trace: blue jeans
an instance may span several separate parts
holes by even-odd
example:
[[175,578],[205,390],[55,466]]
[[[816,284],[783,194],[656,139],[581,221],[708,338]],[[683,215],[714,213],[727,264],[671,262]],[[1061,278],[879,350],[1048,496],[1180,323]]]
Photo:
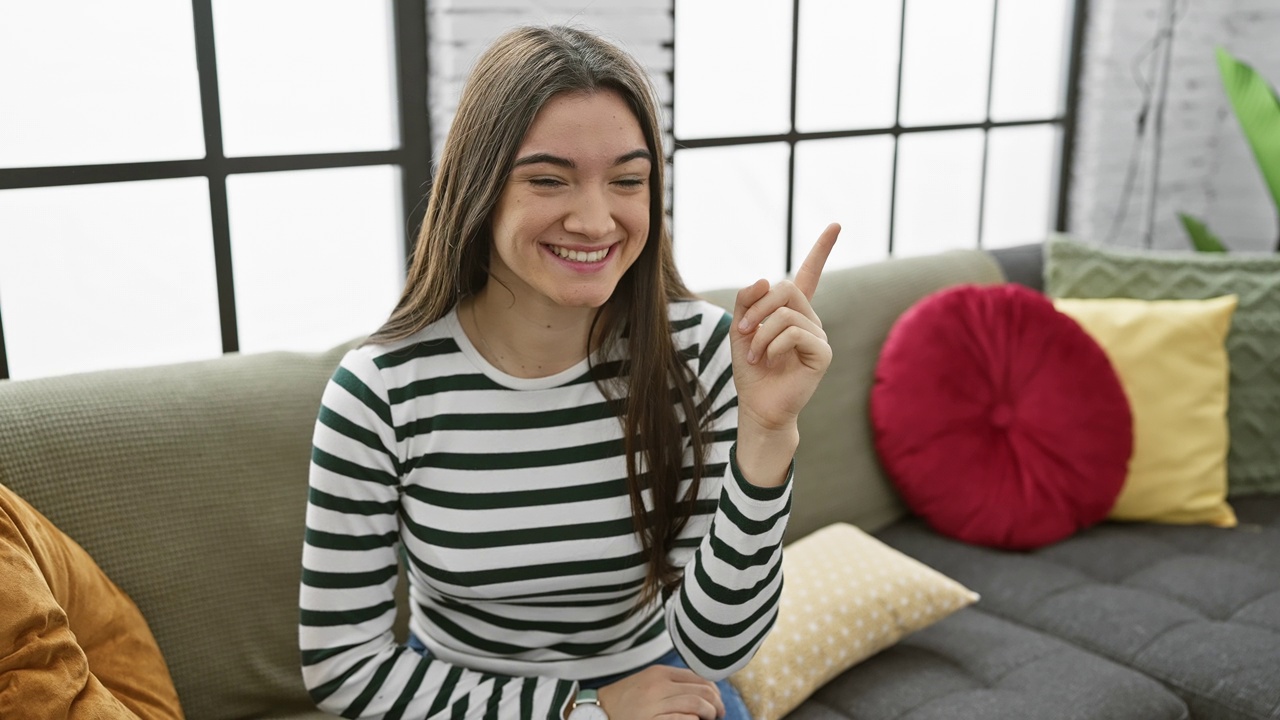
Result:
[[[753,720],[738,692],[726,678],[716,683],[726,710],[723,720]],[[631,675],[639,670],[609,676],[580,680],[579,685],[586,689],[597,689]],[[689,668],[675,649],[650,664],[681,668]],[[429,656],[429,652],[418,638],[411,633],[407,642],[408,647],[425,656]]]

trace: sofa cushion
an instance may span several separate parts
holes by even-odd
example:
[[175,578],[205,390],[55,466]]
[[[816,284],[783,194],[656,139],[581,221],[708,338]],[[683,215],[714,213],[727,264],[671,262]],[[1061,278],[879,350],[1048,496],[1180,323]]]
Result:
[[[796,482],[793,492],[793,508],[786,533],[788,543],[835,522],[848,522],[870,532],[903,516],[904,507],[882,470],[873,446],[872,432],[866,410],[881,345],[897,317],[921,298],[940,289],[964,283],[993,284],[1004,280],[993,258],[977,250],[947,252],[929,256],[897,259],[825,272],[812,302],[815,310],[823,322],[834,357],[820,388],[798,419],[802,441],[796,455]],[[732,310],[736,287],[705,293],[706,299]]]
[[1226,527],[1236,524],[1235,516],[1227,501],[1228,407],[1228,359],[1224,344],[1236,303],[1235,295],[1208,300],[1060,299],[1054,305],[1080,323],[1101,345],[1117,371],[1131,405],[1134,427],[1134,449],[1124,486],[1110,513],[1113,519],[1181,523],[1206,523]]
[[935,534],[917,520],[905,520],[879,534],[886,543],[929,564],[980,593],[982,600],[977,607],[985,612],[1055,636],[1159,680],[1182,698],[1196,718],[1276,720],[1280,699],[1280,571],[1280,497],[1242,497],[1235,502],[1240,524],[1235,530],[1210,527],[1106,522],[1061,543],[1029,553],[1012,553],[958,543]]
[[1187,707],[1158,682],[1070,644],[981,611],[981,604],[964,610],[907,638],[835,679],[789,716],[788,720],[1074,720],[1081,718],[1141,718],[1145,720],[1186,720]]
[[820,687],[850,667],[900,640],[903,636],[927,626],[978,600],[975,593],[923,564],[896,551],[851,525],[838,522],[789,545],[783,559],[784,584],[776,623],[750,663],[731,677],[755,720],[778,720]]
[[1014,549],[1037,547],[1068,536],[1105,518],[1122,487],[1132,447],[1132,427],[1128,401],[1107,355],[1076,321],[1057,311],[1046,297],[1017,284],[989,287],[961,286],[930,295],[902,316],[886,340],[877,370],[870,407],[880,458],[909,507],[941,533],[970,542]]
[[299,580],[311,437],[323,387],[347,348],[318,354],[282,353],[223,357],[212,361],[0,383],[0,479],[77,540],[142,611],[166,659],[188,719],[287,715],[315,710],[301,679],[297,637]]
[[180,704],[164,660],[143,616],[130,599],[109,579],[82,548],[11,490],[0,485],[0,652],[0,717],[56,718],[131,717],[154,720],[182,718]]
[[1231,443],[1228,460],[1230,491],[1232,495],[1259,492],[1280,493],[1280,443],[1275,440],[1280,424],[1280,254],[1262,255],[1148,251],[1090,246],[1064,238],[1052,238],[1046,246],[1045,291],[1053,297],[1092,298],[1124,297],[1147,300],[1174,299],[1204,299],[1231,294],[1239,295],[1239,304],[1227,342],[1231,371],[1228,415]]

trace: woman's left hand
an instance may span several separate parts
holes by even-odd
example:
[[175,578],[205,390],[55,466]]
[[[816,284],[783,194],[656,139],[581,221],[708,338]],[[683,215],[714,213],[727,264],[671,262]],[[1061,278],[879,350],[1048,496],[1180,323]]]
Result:
[[743,432],[757,436],[794,434],[798,416],[813,394],[831,362],[832,352],[821,322],[811,305],[823,268],[840,231],[840,226],[833,223],[824,230],[792,280],[772,284],[762,279],[737,293],[731,337],[733,370],[739,403],[739,453],[741,458]]

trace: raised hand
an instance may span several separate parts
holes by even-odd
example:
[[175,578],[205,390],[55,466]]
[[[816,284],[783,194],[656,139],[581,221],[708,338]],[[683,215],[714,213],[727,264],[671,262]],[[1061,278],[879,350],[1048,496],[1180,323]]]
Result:
[[[799,413],[811,398],[831,362],[832,353],[820,320],[811,305],[823,268],[840,231],[840,226],[833,223],[824,230],[792,280],[772,284],[762,279],[737,293],[731,336],[734,376],[739,402],[739,462],[748,480],[763,485],[777,484],[783,478],[777,477],[778,463],[784,458],[788,465],[799,435],[796,426]],[[746,465],[766,457],[773,462],[766,461],[753,478]],[[751,447],[756,443],[783,444],[779,448]]]
[[713,683],[702,678],[689,669],[654,665],[600,689],[599,696],[601,706],[608,714],[611,720],[651,720],[656,717],[668,720],[714,720],[724,716],[725,710],[718,687]]

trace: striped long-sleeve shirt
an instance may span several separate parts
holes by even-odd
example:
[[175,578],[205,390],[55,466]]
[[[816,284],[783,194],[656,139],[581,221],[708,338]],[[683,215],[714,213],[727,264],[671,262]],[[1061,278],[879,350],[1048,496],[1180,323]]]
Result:
[[[744,480],[733,458],[738,414],[728,336],[731,318],[702,300],[669,304],[676,347],[699,378],[712,419],[710,453],[696,508],[670,554],[685,579],[669,598],[634,612],[646,568],[632,523],[621,422],[591,377],[587,361],[548,378],[524,379],[504,374],[482,358],[451,313],[402,343],[354,349],[345,357],[326,389],[315,430],[300,598],[300,640],[305,683],[321,708],[349,717],[561,718],[578,680],[636,670],[676,648],[691,668],[708,679],[722,679],[746,664],[773,624],[781,585],[781,540],[790,507],[790,479],[779,488],[757,488]],[[394,592],[401,549],[407,561],[411,630],[430,650],[425,656],[394,641]],[[599,357],[595,371],[617,375],[620,363]],[[684,492],[690,471],[676,481]]]

